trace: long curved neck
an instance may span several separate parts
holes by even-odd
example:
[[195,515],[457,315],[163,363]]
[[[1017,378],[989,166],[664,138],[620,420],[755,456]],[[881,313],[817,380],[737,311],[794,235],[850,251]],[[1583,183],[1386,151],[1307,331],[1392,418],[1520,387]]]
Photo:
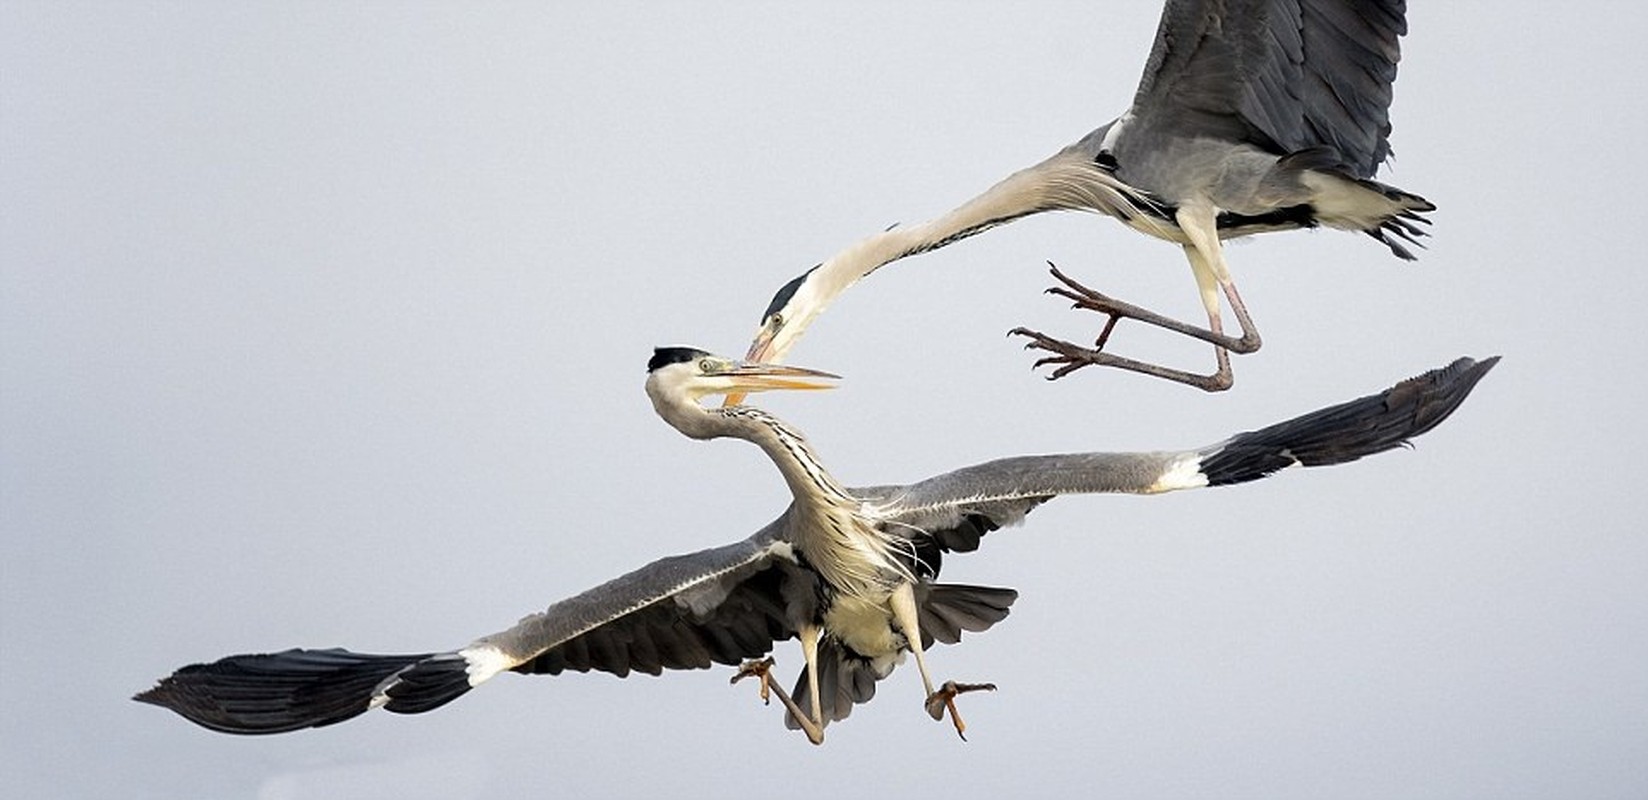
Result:
[[757,444],[777,466],[794,496],[787,531],[791,541],[830,586],[871,603],[885,602],[887,592],[901,581],[915,581],[909,541],[887,533],[861,516],[861,503],[825,471],[803,436],[775,416],[754,407],[735,406],[706,409],[692,398],[660,390],[649,382],[647,390],[660,417],[683,434],[695,439],[740,438]]
[[752,442],[762,449],[778,469],[798,504],[856,505],[857,501],[824,468],[804,437],[777,417],[760,409],[747,406],[718,407],[707,409],[691,399],[652,391],[649,386],[649,395],[659,416],[684,435],[694,439],[737,438]]
[[831,297],[888,263],[910,256],[932,251],[1027,215],[1072,206],[1058,199],[1055,190],[1059,182],[1050,178],[1051,165],[1060,158],[1055,158],[1014,173],[980,194],[941,216],[920,223],[894,227],[867,237],[843,249],[821,265],[817,276],[826,295]]
[[[1036,164],[1016,172],[944,215],[921,223],[892,228],[857,241],[822,263],[810,279],[817,299],[805,310],[806,318],[791,321],[789,344],[793,344],[816,316],[853,284],[883,266],[906,257],[932,251],[1025,216],[1053,210],[1087,210],[1127,219],[1139,216],[1138,207],[1151,202],[1148,197],[1124,183],[1096,163],[1091,156],[1071,146]],[[768,356],[770,361],[782,356],[787,345]]]

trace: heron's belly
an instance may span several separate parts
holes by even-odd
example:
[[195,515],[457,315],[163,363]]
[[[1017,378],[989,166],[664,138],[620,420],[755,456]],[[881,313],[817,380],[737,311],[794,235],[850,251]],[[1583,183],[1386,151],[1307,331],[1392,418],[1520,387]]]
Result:
[[1117,177],[1174,206],[1201,201],[1210,202],[1223,210],[1246,214],[1267,211],[1268,204],[1258,200],[1261,185],[1277,163],[1278,156],[1247,144],[1238,144],[1212,138],[1195,137],[1157,140],[1144,147],[1132,142],[1124,143],[1115,155],[1118,162]]
[[1300,181],[1294,171],[1278,169],[1279,157],[1248,144],[1203,138],[1157,141],[1144,148],[1130,142],[1118,154],[1117,176],[1161,201],[1155,212],[1126,221],[1137,231],[1177,244],[1190,244],[1175,216],[1182,207],[1209,209],[1217,218],[1217,236],[1231,238],[1266,231],[1315,226],[1310,207],[1312,191]]
[[905,645],[905,638],[894,630],[890,607],[885,601],[877,603],[850,596],[842,596],[837,598],[825,615],[825,626],[836,638],[853,651],[877,662],[878,669],[882,669],[882,662],[886,662],[886,668],[890,668]]

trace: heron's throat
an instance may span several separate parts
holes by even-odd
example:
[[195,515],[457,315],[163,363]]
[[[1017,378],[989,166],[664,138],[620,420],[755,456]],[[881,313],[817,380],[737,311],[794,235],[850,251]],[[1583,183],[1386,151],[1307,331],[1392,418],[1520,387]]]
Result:
[[736,406],[719,409],[733,427],[753,433],[749,437],[769,455],[784,477],[795,499],[791,512],[796,546],[830,586],[843,593],[879,604],[902,581],[915,580],[907,541],[887,534],[861,511],[861,501],[840,484],[824,467],[804,437],[775,416],[754,407]]
[[934,250],[1028,215],[1057,210],[1081,210],[1095,212],[1129,221],[1141,214],[1141,209],[1155,204],[1154,198],[1124,182],[1080,150],[1068,148],[1039,163],[1013,173],[974,198],[942,216],[912,226],[896,226],[854,244],[827,262],[821,273],[844,273],[839,278],[824,275],[824,293],[831,296],[857,279],[892,261]]
[[693,439],[737,438],[752,442],[764,451],[781,473],[794,499],[789,515],[791,542],[834,590],[875,603],[881,603],[900,582],[915,580],[909,542],[886,532],[862,510],[862,503],[826,470],[803,436],[778,418],[758,408],[739,405],[706,409],[688,395],[648,382],[648,393],[660,417],[681,433]]
[[723,417],[729,435],[745,438],[759,446],[769,457],[780,471],[797,502],[856,507],[858,501],[830,475],[802,435],[768,412],[749,406],[732,406],[712,410],[709,415]]
[[795,298],[787,305],[787,320],[767,346],[764,360],[780,361],[817,317],[852,285],[881,267],[904,258],[932,251],[1025,216],[1055,210],[1082,210],[1107,214],[1158,238],[1168,238],[1172,233],[1152,197],[1126,183],[1075,147],[1065,149],[1035,165],[1016,172],[942,216],[911,225],[897,225],[853,243],[808,273]]

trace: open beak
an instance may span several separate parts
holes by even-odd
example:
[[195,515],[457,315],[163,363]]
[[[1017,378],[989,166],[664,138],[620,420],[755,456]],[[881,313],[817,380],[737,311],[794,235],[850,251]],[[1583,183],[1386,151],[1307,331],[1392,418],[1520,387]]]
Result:
[[[764,326],[752,342],[745,359],[745,368],[767,367],[781,369],[791,369],[761,363],[774,337],[773,331]],[[729,407],[742,404],[746,396],[746,392],[736,392],[727,394],[723,403],[723,407]],[[826,373],[814,373],[818,376],[839,377]],[[811,386],[803,388],[834,388],[829,386]],[[795,387],[778,387],[782,388],[797,388]]]
[[819,390],[835,388],[835,384],[828,382],[841,379],[839,375],[812,369],[784,365],[746,362],[724,374],[732,380],[736,391],[727,395],[727,405],[736,405],[748,392],[780,390]]

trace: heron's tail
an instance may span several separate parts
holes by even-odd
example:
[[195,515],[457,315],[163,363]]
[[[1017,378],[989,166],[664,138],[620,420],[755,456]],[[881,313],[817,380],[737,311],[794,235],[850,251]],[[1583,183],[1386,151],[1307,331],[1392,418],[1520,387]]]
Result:
[[1395,256],[1406,261],[1413,261],[1417,258],[1408,245],[1424,248],[1421,238],[1429,235],[1423,226],[1430,226],[1431,220],[1423,214],[1435,210],[1436,206],[1421,196],[1375,181],[1365,179],[1359,182],[1366,188],[1379,193],[1394,206],[1392,211],[1373,225],[1363,228],[1362,232],[1388,247]]
[[[873,660],[851,653],[833,637],[825,637],[820,643],[818,653],[821,727],[835,721],[847,718],[856,704],[869,702],[874,697],[877,681],[886,674],[879,673]],[[810,714],[812,694],[809,687],[808,670],[804,667],[797,679],[792,695],[798,707]],[[792,714],[786,713],[785,724],[790,730],[799,730],[801,726]]]
[[935,641],[947,644],[954,644],[960,641],[962,632],[982,632],[1008,616],[1011,604],[1017,599],[1018,593],[1014,589],[950,584],[919,584],[917,588],[919,624],[921,628],[924,651]]
[[456,653],[404,655],[371,655],[336,649],[313,650],[293,649],[276,653],[235,655],[210,663],[185,666],[133,699],[170,709],[191,721],[215,731],[240,734],[269,734],[336,724],[379,706],[401,713],[418,713],[441,706],[471,689],[465,658]]
[[1416,259],[1408,245],[1423,247],[1419,239],[1427,235],[1423,227],[1431,223],[1423,214],[1436,210],[1435,205],[1423,197],[1374,180],[1343,164],[1339,152],[1332,147],[1318,146],[1294,152],[1279,160],[1276,167],[1277,173],[1292,174],[1306,186],[1315,219],[1329,227],[1346,230],[1359,230],[1385,245],[1398,257],[1404,260]]
[[1320,410],[1255,431],[1239,434],[1206,450],[1198,468],[1213,486],[1257,480],[1291,465],[1316,466],[1344,463],[1407,444],[1408,440],[1432,429],[1457,409],[1478,382],[1499,360],[1497,356],[1480,361],[1462,357],[1449,365],[1402,382],[1381,393]]

